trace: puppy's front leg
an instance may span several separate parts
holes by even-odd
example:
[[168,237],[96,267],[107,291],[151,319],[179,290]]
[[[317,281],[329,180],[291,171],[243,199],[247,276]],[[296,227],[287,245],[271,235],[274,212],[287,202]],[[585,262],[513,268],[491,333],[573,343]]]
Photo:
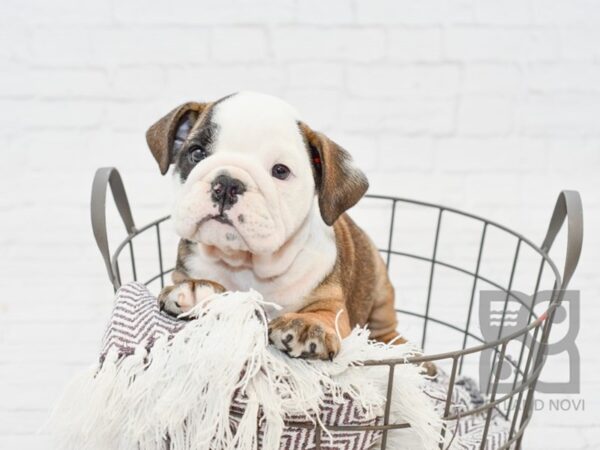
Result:
[[218,283],[207,280],[185,279],[174,284],[174,285],[163,288],[158,297],[159,307],[170,315],[177,316],[190,310],[201,301],[211,295],[225,292],[225,288]]
[[350,334],[350,325],[348,316],[343,301],[320,300],[311,304],[296,313],[287,313],[273,320],[269,325],[269,339],[276,347],[285,352],[290,356],[311,359],[332,360],[340,349],[340,340],[336,331],[336,322],[342,338]]

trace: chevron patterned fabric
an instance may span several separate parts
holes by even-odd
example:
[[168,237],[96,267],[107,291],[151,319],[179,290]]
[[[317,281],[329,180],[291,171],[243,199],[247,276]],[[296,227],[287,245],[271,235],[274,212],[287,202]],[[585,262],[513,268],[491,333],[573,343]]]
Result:
[[[159,311],[157,300],[142,283],[129,283],[120,288],[117,294],[111,318],[104,337],[100,359],[101,363],[110,350],[116,350],[121,357],[131,356],[140,345],[151,351],[153,343],[160,337],[172,337],[188,323],[165,315]],[[332,398],[327,397],[319,414],[323,424],[328,427],[382,425],[383,417],[371,418],[349,398],[344,403],[334,402]],[[334,431],[329,435],[323,431],[321,437],[323,450],[360,450],[374,448],[381,438],[381,431],[349,431]],[[305,415],[294,416],[286,416],[286,424],[280,445],[280,450],[309,450],[315,448],[316,434],[313,424],[306,422]],[[455,423],[448,424],[449,434],[456,434],[456,448],[468,450],[479,448],[486,417],[480,414],[466,417]],[[471,379],[458,379],[453,395],[452,404],[453,411],[466,411],[475,407],[483,400]],[[498,449],[507,440],[509,425],[501,415],[495,413],[492,417],[487,442],[487,449]],[[441,372],[436,379],[428,384],[427,392],[439,405],[442,410],[448,386],[448,376]],[[245,398],[238,392],[232,402],[231,411],[231,425],[234,429],[245,409]],[[261,447],[262,429],[258,429],[259,448]],[[390,437],[388,448],[393,449],[393,437]]]

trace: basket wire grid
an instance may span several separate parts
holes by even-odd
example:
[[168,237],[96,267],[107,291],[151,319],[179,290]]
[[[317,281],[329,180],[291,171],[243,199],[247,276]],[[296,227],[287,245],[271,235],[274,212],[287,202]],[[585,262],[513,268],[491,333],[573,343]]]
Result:
[[[410,427],[409,423],[390,423],[390,410],[395,368],[398,364],[432,362],[438,366],[448,367],[449,385],[444,404],[442,435],[453,432],[446,423],[475,414],[484,414],[486,419],[479,449],[485,450],[493,411],[498,411],[510,424],[508,439],[499,449],[521,448],[524,433],[532,417],[534,391],[544,364],[547,346],[556,310],[563,300],[564,292],[577,266],[582,245],[583,223],[581,200],[576,191],[562,191],[559,196],[543,244],[539,247],[524,236],[490,220],[452,208],[419,201],[389,196],[369,195],[365,197],[388,204],[389,220],[386,243],[380,250],[388,268],[396,257],[428,264],[428,278],[425,300],[422,312],[398,308],[396,313],[400,316],[416,318],[422,321],[421,346],[426,351],[431,324],[442,326],[463,336],[461,349],[398,360],[365,361],[363,365],[388,367],[387,391],[382,425],[343,426],[327,427],[333,432],[377,431],[381,433],[380,449],[387,449],[388,431]],[[128,200],[119,172],[111,167],[98,169],[93,183],[91,209],[93,231],[111,282],[116,291],[122,284],[120,265],[129,264],[132,281],[138,280],[134,243],[139,236],[154,232],[158,258],[154,265],[158,272],[143,282],[147,285],[165,286],[167,276],[175,267],[166,267],[163,260],[165,252],[161,229],[170,216],[164,216],[137,229],[134,224]],[[438,253],[440,233],[444,226],[444,216],[452,213],[479,225],[477,258],[474,270],[440,259]],[[431,255],[421,255],[396,248],[393,241],[397,211],[399,204],[434,211],[436,216]],[[471,280],[470,295],[465,300],[464,327],[431,314],[436,273],[441,267],[462,274]],[[466,357],[481,357],[485,351],[491,354],[491,364],[485,377],[485,400],[482,404],[460,414],[452,411],[452,397],[458,376],[463,372]],[[486,239],[492,229],[517,239],[507,284],[493,280],[481,273],[481,268]],[[478,283],[484,283],[503,293],[505,299],[497,339],[487,340],[476,332],[473,325],[478,287]],[[513,284],[521,256],[526,247],[536,255],[535,285],[529,302],[513,292]],[[125,226],[127,236],[117,247],[112,255],[109,250],[106,223],[106,190],[110,186],[117,209]],[[565,266],[562,275],[548,254],[566,218],[568,222]],[[509,304],[513,299],[528,311],[527,325],[518,330],[503,335]],[[315,429],[314,449],[322,449],[323,432],[318,421],[292,425]],[[550,292],[550,299],[544,311],[535,311],[536,297],[542,288]],[[508,365],[513,373],[507,392],[499,392],[500,382]],[[474,341],[477,345],[467,346],[469,341]]]

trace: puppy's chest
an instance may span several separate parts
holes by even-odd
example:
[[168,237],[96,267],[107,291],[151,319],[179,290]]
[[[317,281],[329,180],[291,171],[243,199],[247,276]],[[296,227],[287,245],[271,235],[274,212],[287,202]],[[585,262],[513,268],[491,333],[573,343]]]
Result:
[[333,269],[336,257],[335,252],[329,252],[321,253],[317,258],[309,252],[298,255],[292,266],[284,273],[275,277],[266,279],[258,277],[251,269],[232,268],[220,263],[208,260],[205,256],[195,251],[185,261],[186,268],[191,277],[199,279],[206,279],[218,282],[231,291],[244,291],[253,289],[260,293],[266,301],[277,304],[282,308],[278,311],[273,310],[268,312],[274,317],[284,313],[298,311],[305,306],[306,298]]
[[[308,283],[295,282],[288,276],[280,276],[270,280],[264,280],[259,278],[250,270],[229,270],[225,268],[216,267],[212,267],[198,270],[192,270],[190,274],[194,278],[211,280],[216,281],[223,285],[228,291],[246,291],[250,289],[254,289],[260,293],[266,301],[274,303],[282,307],[281,313],[300,310],[304,305],[304,299],[312,290]],[[270,312],[276,315],[275,311]]]

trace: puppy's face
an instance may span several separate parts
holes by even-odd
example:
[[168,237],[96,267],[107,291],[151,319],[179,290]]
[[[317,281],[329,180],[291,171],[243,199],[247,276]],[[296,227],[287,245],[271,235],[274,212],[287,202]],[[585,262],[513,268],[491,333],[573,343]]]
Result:
[[309,218],[317,192],[322,218],[330,226],[340,214],[355,203],[365,192],[367,185],[364,175],[351,165],[349,154],[321,134],[315,132],[299,121],[295,110],[278,98],[254,93],[239,93],[212,103],[188,103],[177,108],[148,129],[147,141],[164,175],[170,164],[174,165],[173,176],[177,186],[173,211],[174,226],[181,237],[215,247],[226,253],[249,252],[256,254],[271,254],[281,248]]

